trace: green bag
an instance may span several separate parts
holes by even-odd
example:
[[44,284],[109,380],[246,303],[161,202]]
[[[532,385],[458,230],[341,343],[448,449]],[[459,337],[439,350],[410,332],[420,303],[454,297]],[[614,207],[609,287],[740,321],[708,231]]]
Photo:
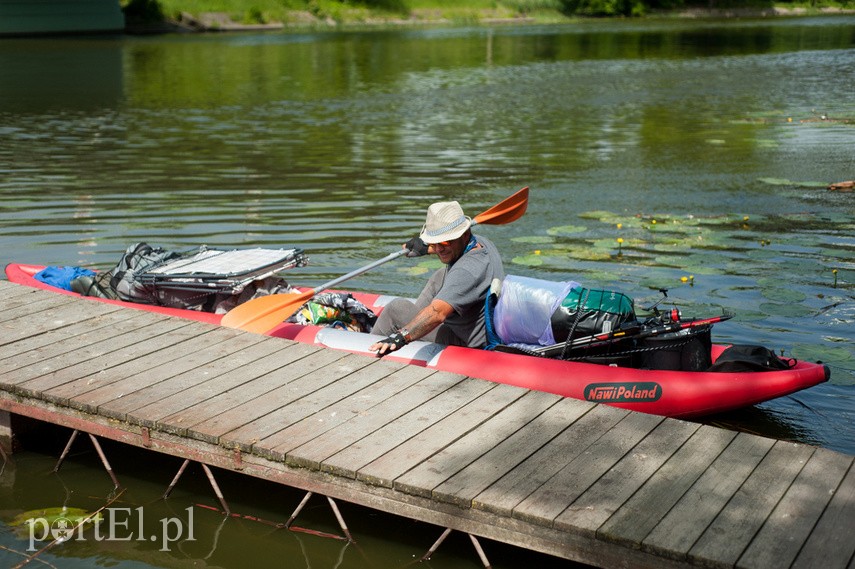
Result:
[[571,333],[571,340],[610,332],[619,329],[624,323],[636,321],[633,299],[622,293],[606,290],[595,290],[580,287],[572,289],[552,315],[551,320],[552,330],[556,342],[565,342]]

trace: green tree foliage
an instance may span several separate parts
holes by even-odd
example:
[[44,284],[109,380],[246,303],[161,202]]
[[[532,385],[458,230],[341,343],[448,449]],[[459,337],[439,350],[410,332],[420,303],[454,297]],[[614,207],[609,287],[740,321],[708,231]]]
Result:
[[126,18],[130,21],[145,23],[160,22],[164,20],[164,12],[158,0],[130,0],[123,8]]

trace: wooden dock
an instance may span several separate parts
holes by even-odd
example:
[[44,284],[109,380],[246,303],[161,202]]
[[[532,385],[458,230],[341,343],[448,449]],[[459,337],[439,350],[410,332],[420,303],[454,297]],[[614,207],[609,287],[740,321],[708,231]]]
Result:
[[601,567],[855,568],[855,471],[852,457],[822,449],[589,403],[455,375],[32,289],[2,281],[0,285],[0,409],[126,443],[295,487],[446,528]]

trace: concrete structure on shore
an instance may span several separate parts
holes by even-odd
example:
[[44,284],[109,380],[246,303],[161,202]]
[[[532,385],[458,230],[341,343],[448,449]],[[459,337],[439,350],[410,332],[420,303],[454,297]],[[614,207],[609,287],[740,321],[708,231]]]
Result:
[[55,34],[124,32],[125,22],[118,0],[0,0],[0,36],[6,36]]

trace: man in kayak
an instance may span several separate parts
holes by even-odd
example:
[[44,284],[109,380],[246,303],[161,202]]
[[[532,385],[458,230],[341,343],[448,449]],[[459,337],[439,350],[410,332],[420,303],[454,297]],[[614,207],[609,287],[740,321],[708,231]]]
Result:
[[404,244],[412,257],[434,252],[445,265],[431,276],[415,303],[407,299],[398,298],[389,303],[380,314],[371,333],[388,336],[370,347],[379,357],[392,352],[417,339],[445,344],[480,348],[486,345],[485,301],[491,281],[504,278],[503,265],[497,247],[487,239],[471,233],[471,218],[465,215],[457,201],[433,203],[428,209],[426,221],[419,236]]

